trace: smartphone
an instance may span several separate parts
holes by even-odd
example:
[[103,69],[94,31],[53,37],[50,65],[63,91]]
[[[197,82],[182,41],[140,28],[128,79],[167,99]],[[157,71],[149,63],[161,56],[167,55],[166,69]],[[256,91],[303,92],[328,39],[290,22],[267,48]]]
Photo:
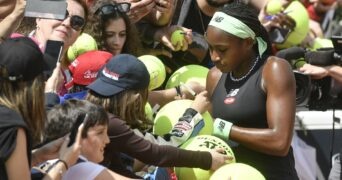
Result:
[[272,43],[281,44],[285,42],[291,32],[291,30],[290,29],[275,27],[271,29],[269,33],[269,36]]
[[65,0],[27,0],[24,16],[29,17],[41,18],[52,19],[64,20],[66,16],[67,8],[67,4]]
[[55,67],[57,62],[60,62],[63,50],[64,42],[62,41],[48,40],[46,44],[44,54],[48,56],[50,58],[47,58],[47,63],[49,67],[49,70],[53,70]]
[[69,142],[67,146],[69,147],[74,144],[78,130],[79,126],[83,123],[85,124],[88,119],[88,114],[84,114],[86,115],[79,115],[73,125],[71,131],[69,135]]

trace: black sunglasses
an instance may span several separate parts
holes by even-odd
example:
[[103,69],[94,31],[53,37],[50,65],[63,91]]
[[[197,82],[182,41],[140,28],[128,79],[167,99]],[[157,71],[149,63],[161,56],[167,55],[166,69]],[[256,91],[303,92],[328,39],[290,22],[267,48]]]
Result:
[[95,14],[98,15],[102,15],[100,16],[106,15],[110,15],[116,12],[126,13],[129,12],[131,4],[129,3],[124,2],[124,3],[107,4],[102,6],[96,10]]
[[83,30],[81,29],[84,27],[85,23],[85,19],[83,17],[76,15],[74,15],[70,16],[68,11],[66,11],[65,19],[69,17],[70,17],[70,24],[71,28],[72,28],[77,31]]

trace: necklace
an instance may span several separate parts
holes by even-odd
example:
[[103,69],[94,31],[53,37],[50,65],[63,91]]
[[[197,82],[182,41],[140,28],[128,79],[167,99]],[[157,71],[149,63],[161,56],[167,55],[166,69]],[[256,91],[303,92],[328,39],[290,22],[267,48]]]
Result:
[[235,82],[238,82],[244,80],[252,71],[255,67],[259,60],[259,56],[257,56],[255,61],[254,62],[254,63],[247,73],[243,76],[240,78],[234,78],[232,72],[230,72],[230,79]]

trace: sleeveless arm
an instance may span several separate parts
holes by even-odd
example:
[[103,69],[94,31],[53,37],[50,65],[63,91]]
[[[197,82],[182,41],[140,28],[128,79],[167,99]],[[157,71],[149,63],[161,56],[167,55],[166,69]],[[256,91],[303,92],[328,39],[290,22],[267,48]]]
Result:
[[296,94],[295,79],[290,65],[284,60],[274,57],[270,57],[264,67],[262,74],[262,83],[267,97],[266,104],[266,108],[268,128],[264,129],[244,128],[233,126],[230,133],[230,139],[238,142],[254,150],[271,155],[280,156],[287,156],[291,142],[294,124],[296,101],[295,103]]
[[[207,76],[206,83],[206,89],[208,93],[208,98],[211,100],[215,89],[222,74],[216,67],[214,67],[210,69]],[[212,113],[211,106],[210,106],[208,111],[211,113]]]
[[26,134],[24,129],[22,128],[18,128],[17,133],[16,141],[14,142],[15,144],[15,148],[13,152],[11,153],[9,158],[5,163],[8,179],[30,179],[30,173],[29,169],[30,169],[28,161],[27,152],[27,147]]

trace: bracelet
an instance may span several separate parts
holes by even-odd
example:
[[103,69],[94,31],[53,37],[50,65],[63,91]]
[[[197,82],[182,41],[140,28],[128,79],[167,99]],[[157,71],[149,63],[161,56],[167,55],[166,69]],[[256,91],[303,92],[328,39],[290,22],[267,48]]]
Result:
[[67,170],[68,170],[68,166],[66,162],[63,160],[59,159],[53,163],[46,171],[47,173],[60,162],[62,162],[64,165],[66,169]]
[[58,159],[57,162],[62,162],[64,165],[66,169],[67,171],[68,169],[68,164],[66,163],[67,162],[61,159]]
[[180,85],[179,85],[175,86],[175,87],[177,95],[178,96],[182,97],[182,93],[180,87]]

